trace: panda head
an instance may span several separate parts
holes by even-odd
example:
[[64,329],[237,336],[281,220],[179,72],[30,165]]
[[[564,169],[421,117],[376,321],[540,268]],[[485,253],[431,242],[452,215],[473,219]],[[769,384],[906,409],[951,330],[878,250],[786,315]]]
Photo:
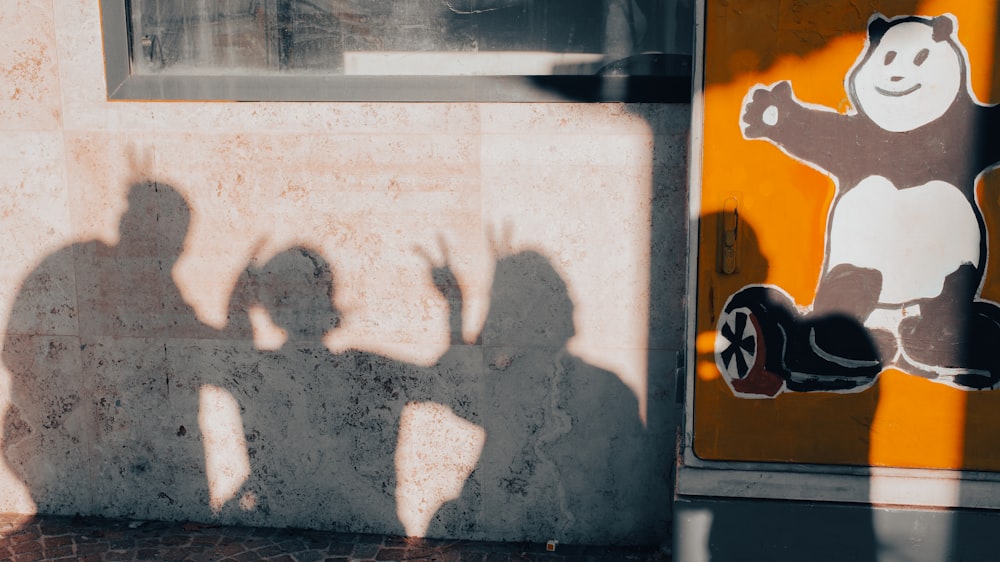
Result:
[[956,25],[954,20],[947,15],[931,18],[913,16],[890,21],[877,14],[869,23],[867,48],[848,77],[848,88],[858,111],[883,129],[895,132],[902,132],[916,129],[941,117],[954,103],[965,83],[966,75],[965,55],[953,37]]

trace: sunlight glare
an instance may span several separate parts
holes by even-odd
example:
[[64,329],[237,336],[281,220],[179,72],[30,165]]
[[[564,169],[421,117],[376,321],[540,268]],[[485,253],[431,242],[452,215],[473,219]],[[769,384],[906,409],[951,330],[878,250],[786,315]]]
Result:
[[448,407],[434,403],[410,403],[404,409],[400,420],[399,439],[395,455],[397,482],[396,494],[397,514],[405,529],[407,536],[422,537],[426,535],[431,519],[441,506],[461,495],[464,483],[473,470],[485,444],[486,434],[482,428],[455,415]]
[[[198,423],[204,442],[206,474],[208,482],[210,505],[214,514],[218,514],[226,503],[235,498],[250,475],[250,465],[238,403],[228,392],[221,388],[210,385],[203,385],[200,390]],[[245,510],[253,505],[241,501],[240,506]]]
[[266,309],[262,305],[256,304],[250,307],[247,313],[249,317],[252,328],[254,346],[258,349],[264,351],[276,351],[282,348],[288,338],[287,332],[274,323]]

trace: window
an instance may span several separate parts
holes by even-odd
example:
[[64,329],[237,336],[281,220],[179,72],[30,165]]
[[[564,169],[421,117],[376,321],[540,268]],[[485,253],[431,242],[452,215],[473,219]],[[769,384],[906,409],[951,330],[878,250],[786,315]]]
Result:
[[690,95],[693,0],[101,0],[110,99],[356,100],[373,101],[532,101],[555,100],[687,101]]

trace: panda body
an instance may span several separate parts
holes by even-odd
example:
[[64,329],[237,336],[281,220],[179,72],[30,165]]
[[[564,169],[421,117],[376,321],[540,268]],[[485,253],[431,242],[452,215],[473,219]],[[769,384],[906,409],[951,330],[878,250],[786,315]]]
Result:
[[[763,372],[775,374],[790,390],[858,390],[871,383],[883,368],[892,367],[962,388],[1000,388],[1000,360],[995,358],[995,346],[1000,339],[1000,305],[980,298],[988,257],[988,235],[979,197],[980,179],[1000,162],[1000,107],[978,103],[970,86],[968,56],[959,41],[954,16],[885,18],[878,14],[869,19],[867,43],[843,82],[852,109],[845,112],[797,101],[787,80],[751,88],[744,99],[740,123],[744,138],[767,140],[789,156],[829,176],[836,189],[827,215],[824,259],[812,304],[804,307],[794,304],[780,288],[749,286],[732,296],[727,311],[737,302],[764,332],[759,334],[765,342]],[[727,351],[744,345],[730,328]],[[778,325],[768,332],[767,322]]]
[[869,41],[844,81],[854,110],[846,114],[796,101],[788,81],[751,89],[745,98],[742,118],[744,137],[768,139],[789,155],[829,175],[835,182],[836,192],[828,214],[824,263],[816,294],[822,293],[827,274],[842,264],[879,272],[882,285],[877,295],[854,293],[844,299],[876,303],[880,307],[904,306],[940,296],[950,274],[971,265],[979,279],[962,281],[968,289],[963,298],[973,299],[984,271],[987,248],[986,227],[975,194],[979,176],[1000,161],[1000,142],[990,142],[985,135],[1000,130],[1000,118],[995,107],[978,104],[969,87],[967,54],[956,38],[956,21],[948,15],[931,18],[912,16],[888,20],[876,15],[869,23]]
[[869,176],[839,199],[830,216],[828,269],[844,264],[881,271],[883,282],[878,302],[883,305],[899,305],[939,295],[947,276],[965,264],[979,265],[982,239],[977,212],[961,190],[947,182],[935,180],[906,189],[899,189],[883,176]]

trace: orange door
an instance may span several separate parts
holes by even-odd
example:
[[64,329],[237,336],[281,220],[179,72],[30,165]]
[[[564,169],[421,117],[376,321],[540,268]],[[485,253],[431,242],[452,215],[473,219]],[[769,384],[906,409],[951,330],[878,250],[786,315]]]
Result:
[[925,1],[815,2],[708,0],[706,18],[703,152],[698,266],[697,357],[693,412],[694,453],[701,459],[1000,471],[1000,356],[1000,174],[991,171],[1000,161],[1000,117],[995,92],[998,12],[995,2]]

